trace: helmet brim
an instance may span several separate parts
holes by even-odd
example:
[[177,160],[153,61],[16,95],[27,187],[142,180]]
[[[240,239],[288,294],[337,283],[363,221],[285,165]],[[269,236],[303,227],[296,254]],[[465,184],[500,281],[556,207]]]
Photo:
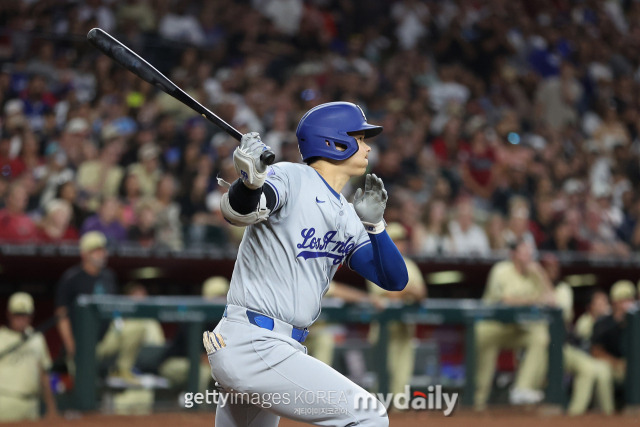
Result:
[[374,137],[378,135],[383,131],[383,127],[381,126],[366,124],[365,124],[361,127],[362,128],[355,131],[351,131],[347,133],[350,134],[357,132],[361,132],[364,131],[364,138],[366,139]]

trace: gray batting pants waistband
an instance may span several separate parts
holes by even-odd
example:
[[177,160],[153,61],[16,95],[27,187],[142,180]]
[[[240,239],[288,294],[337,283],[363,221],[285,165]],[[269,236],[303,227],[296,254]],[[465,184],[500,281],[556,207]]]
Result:
[[[308,334],[308,330],[305,328],[298,328],[277,318],[265,315],[255,310],[240,306],[231,304],[227,304],[224,316],[231,320],[239,321],[261,327],[286,336],[299,342],[303,342]],[[257,314],[273,322],[273,328],[269,328],[256,323],[256,319],[250,319],[248,314]]]

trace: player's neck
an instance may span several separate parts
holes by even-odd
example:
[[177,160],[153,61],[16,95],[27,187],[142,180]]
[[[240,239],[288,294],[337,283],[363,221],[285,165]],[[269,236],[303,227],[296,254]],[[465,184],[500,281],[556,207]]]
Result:
[[348,181],[351,177],[339,166],[322,159],[316,161],[310,166],[319,173],[331,188],[338,193],[340,193]]

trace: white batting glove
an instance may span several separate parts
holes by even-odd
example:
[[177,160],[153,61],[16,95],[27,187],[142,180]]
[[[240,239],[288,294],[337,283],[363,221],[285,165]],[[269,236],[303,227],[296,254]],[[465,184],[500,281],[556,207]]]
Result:
[[356,192],[353,204],[355,211],[365,227],[366,231],[372,234],[378,234],[385,230],[385,224],[383,216],[388,196],[384,186],[383,181],[374,174],[369,174],[366,176],[364,192],[360,187]]
[[236,170],[243,182],[245,186],[251,189],[257,189],[263,186],[265,180],[267,175],[267,166],[262,163],[260,159],[260,155],[270,148],[261,141],[260,136],[256,131],[242,135],[240,147],[236,148],[233,154],[234,165]]

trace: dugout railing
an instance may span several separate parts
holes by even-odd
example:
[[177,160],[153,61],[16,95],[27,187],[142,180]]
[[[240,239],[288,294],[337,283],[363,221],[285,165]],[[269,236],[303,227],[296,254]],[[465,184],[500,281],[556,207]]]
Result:
[[[548,375],[546,394],[546,403],[564,406],[567,392],[563,389],[563,365],[562,348],[566,339],[561,309],[555,308],[530,306],[524,307],[511,307],[486,304],[479,300],[465,299],[428,299],[417,305],[391,305],[381,312],[366,304],[347,304],[327,298],[323,303],[321,318],[329,322],[369,324],[374,321],[380,322],[380,335],[375,349],[374,368],[378,378],[378,392],[386,393],[388,389],[387,356],[388,330],[385,325],[392,320],[433,325],[456,324],[465,326],[464,351],[465,381],[462,393],[462,405],[472,405],[475,387],[475,368],[476,360],[474,324],[480,320],[495,320],[507,323],[517,323],[543,319],[548,322],[550,335]],[[199,359],[203,352],[202,333],[206,325],[214,324],[221,319],[225,305],[222,301],[213,302],[197,297],[182,297],[160,296],[137,300],[122,296],[102,295],[86,295],[79,298],[75,307],[78,333],[76,360],[75,406],[81,410],[97,410],[98,377],[97,373],[98,367],[95,352],[101,323],[118,318],[153,318],[161,322],[188,323],[188,354],[191,361],[187,390],[197,392]],[[628,362],[640,360],[640,313],[636,310],[628,315],[625,342]],[[640,367],[635,363],[628,363],[627,379],[625,388],[627,404],[633,406],[640,405]]]

